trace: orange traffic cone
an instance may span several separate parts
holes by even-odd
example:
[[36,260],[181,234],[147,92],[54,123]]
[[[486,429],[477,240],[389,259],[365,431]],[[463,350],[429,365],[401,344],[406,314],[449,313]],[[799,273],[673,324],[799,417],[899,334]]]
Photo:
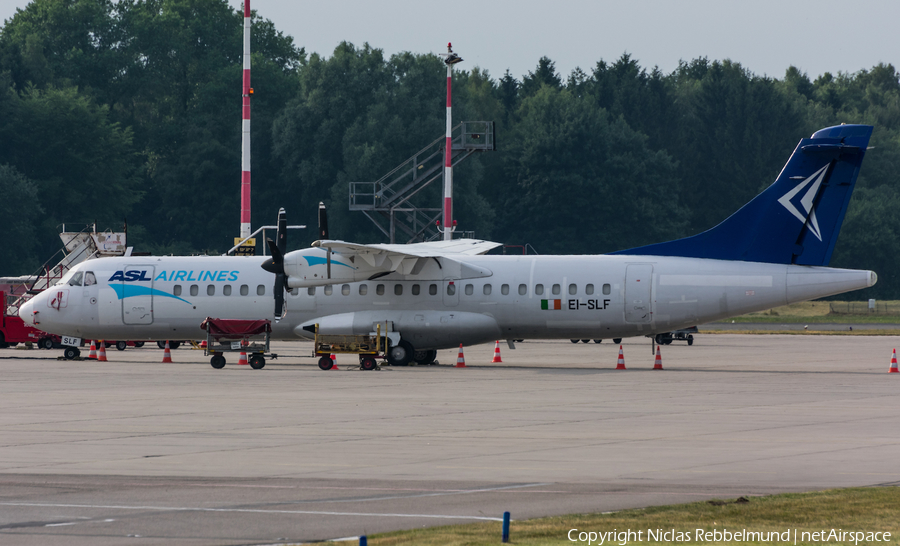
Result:
[[97,355],[96,344],[94,340],[91,340],[90,349],[89,356],[86,358],[95,360],[99,357]]
[[497,340],[495,344],[494,354],[491,363],[502,363],[502,359],[501,358],[499,340]]
[[98,357],[97,358],[98,362],[106,362],[108,361],[106,355],[105,347],[105,343],[101,339],[99,345]]
[[661,355],[659,346],[657,344],[657,347],[654,366],[653,369],[663,370]]
[[900,372],[900,370],[898,370],[898,363],[896,353],[896,349],[893,349],[893,351],[890,366],[889,373],[896,373]]
[[164,355],[162,361],[162,363],[171,363],[173,362],[171,356],[169,341],[167,339],[164,350]]
[[331,353],[330,357],[333,363],[332,370],[337,370],[339,369],[336,362],[336,354]]
[[623,347],[624,346],[620,345],[617,363],[616,369],[619,370],[624,370],[626,369],[624,360]]
[[199,346],[200,348],[205,349],[208,347],[207,342],[206,340],[202,340]]
[[238,365],[248,365],[248,360],[246,352],[241,351],[238,363]]
[[459,351],[458,356],[456,367],[459,368],[463,368],[467,367],[465,363],[463,351],[463,347],[462,342],[459,347]]

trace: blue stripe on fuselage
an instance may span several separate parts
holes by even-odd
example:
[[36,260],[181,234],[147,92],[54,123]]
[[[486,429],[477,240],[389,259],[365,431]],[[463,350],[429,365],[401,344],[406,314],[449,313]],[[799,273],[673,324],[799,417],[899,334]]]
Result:
[[[327,262],[327,258],[323,257],[311,256],[307,256],[303,256],[307,261],[309,266],[320,265],[325,265]],[[356,269],[355,267],[348,265],[332,259],[331,264],[341,265],[352,269]]]

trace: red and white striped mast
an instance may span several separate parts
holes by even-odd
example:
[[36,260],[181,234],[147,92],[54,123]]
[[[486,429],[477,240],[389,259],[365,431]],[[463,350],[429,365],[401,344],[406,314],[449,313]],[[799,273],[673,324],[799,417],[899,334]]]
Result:
[[452,51],[452,44],[448,43],[446,54],[440,54],[445,57],[444,61],[447,66],[447,89],[446,112],[446,131],[445,154],[444,183],[442,227],[443,240],[451,240],[455,224],[452,217],[452,138],[451,88],[452,76],[452,65],[462,61],[460,57]]
[[250,76],[251,60],[250,44],[251,30],[251,15],[250,0],[244,0],[243,51],[242,115],[242,160],[240,238],[244,239],[251,235],[251,178],[250,174],[251,168],[250,139],[250,100],[253,93]]

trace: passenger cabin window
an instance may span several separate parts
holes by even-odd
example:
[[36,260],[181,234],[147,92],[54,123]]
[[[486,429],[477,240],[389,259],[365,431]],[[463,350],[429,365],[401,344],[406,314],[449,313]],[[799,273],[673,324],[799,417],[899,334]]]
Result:
[[469,296],[473,295],[474,291],[474,286],[471,284],[467,284],[465,287],[465,293],[468,297]]
[[501,287],[501,294],[504,295],[508,295],[509,293],[509,285],[507,284],[503,284]]
[[376,294],[380,296],[384,295],[384,285],[382,284],[378,284],[376,287]]
[[602,293],[605,295],[609,295],[611,292],[611,285],[609,284],[604,284],[602,287]]
[[257,295],[261,296],[265,295],[265,286],[263,285],[258,285],[257,288]]
[[561,288],[559,284],[554,284],[552,287],[552,294],[555,295],[559,295],[561,292]]
[[524,284],[520,284],[518,287],[518,294],[523,296],[527,294],[527,286]]
[[418,284],[413,284],[411,290],[412,294],[416,296],[420,295],[420,285]]
[[241,296],[245,296],[249,295],[249,286],[245,284],[240,286],[240,294]]
[[454,283],[450,282],[447,286],[447,295],[448,295],[452,296],[456,294],[456,287]]
[[588,295],[593,295],[594,291],[594,285],[592,284],[587,284],[585,288],[585,293]]
[[350,295],[350,285],[348,284],[343,284],[341,288],[341,291],[342,295],[346,296]]
[[197,296],[199,293],[199,289],[198,285],[191,285],[190,288],[190,295],[193,296]]
[[570,284],[568,290],[570,295],[576,295],[577,293],[577,285],[573,283],[574,284]]
[[358,289],[359,295],[363,296],[367,295],[367,285],[365,284],[361,284]]
[[543,295],[544,291],[544,288],[542,284],[537,284],[534,291],[535,295]]
[[211,285],[211,284],[207,286],[207,290],[206,291],[208,296],[214,296],[215,294],[215,285]]
[[403,291],[403,287],[402,284],[395,284],[394,289],[394,294],[398,296],[402,295]]
[[95,275],[93,272],[85,272],[84,281],[84,286],[89,286],[94,285],[97,283]]
[[435,284],[430,284],[429,289],[429,294],[433,296],[437,295],[438,291],[437,290],[437,285]]
[[333,286],[331,285],[325,285],[324,289],[324,293],[327,297],[328,296],[332,295],[333,291]]
[[486,295],[490,295],[492,291],[492,285],[490,284],[485,284],[483,288],[483,294]]
[[308,287],[308,289],[307,291],[309,296],[315,296],[316,291],[316,287]]
[[83,278],[83,272],[76,272],[67,284],[70,286],[82,286]]
[[232,293],[232,286],[230,285],[225,285],[223,288],[223,295],[226,296],[230,296]]
[[177,296],[181,296],[182,294],[182,286],[180,285],[175,285],[173,289],[173,295]]

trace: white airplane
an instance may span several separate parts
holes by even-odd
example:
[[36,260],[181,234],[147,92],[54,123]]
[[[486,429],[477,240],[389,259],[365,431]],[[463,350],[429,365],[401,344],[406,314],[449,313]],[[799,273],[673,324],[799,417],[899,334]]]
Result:
[[273,257],[122,257],[91,260],[74,267],[59,283],[21,306],[21,318],[43,330],[66,336],[73,345],[85,339],[156,340],[202,338],[200,323],[207,317],[242,319],[271,317],[275,305],[272,339],[312,338],[316,323],[320,333],[356,335],[374,333],[376,324],[389,325],[389,363],[432,362],[436,350],[503,339],[605,339],[652,335],[746,313],[873,286],[877,277],[872,271],[827,268],[872,131],[871,125],[843,125],[823,129],[800,142],[774,183],[718,226],[693,237],[602,255],[566,256],[505,256],[484,254],[500,244],[468,239],[401,245],[355,244],[324,238],[306,249],[285,253],[286,222],[283,209],[279,214],[278,243],[270,243]]

